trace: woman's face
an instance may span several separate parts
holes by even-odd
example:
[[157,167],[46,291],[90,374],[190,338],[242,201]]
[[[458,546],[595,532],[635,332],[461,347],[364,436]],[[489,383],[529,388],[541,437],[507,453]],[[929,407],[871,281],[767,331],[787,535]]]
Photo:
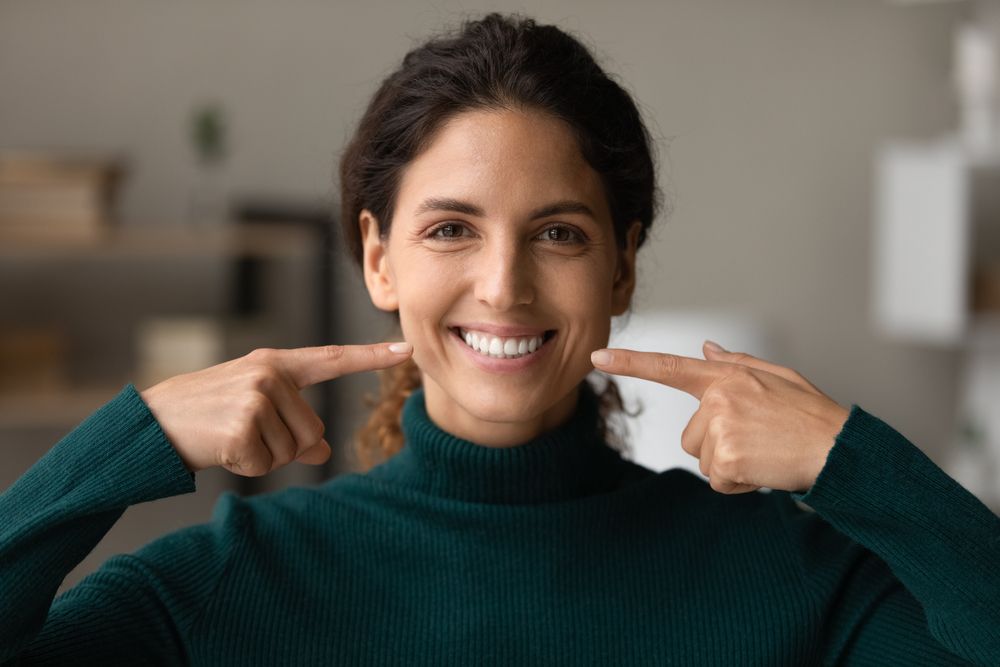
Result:
[[578,385],[592,369],[590,352],[607,345],[611,317],[627,310],[633,287],[637,223],[630,231],[624,253],[616,245],[609,209],[598,174],[586,163],[568,125],[554,117],[534,111],[480,110],[462,112],[441,127],[427,148],[404,169],[388,239],[379,239],[375,220],[367,210],[361,216],[366,284],[375,306],[390,311],[398,309],[403,335],[414,347],[413,359],[421,370],[429,417],[440,427],[455,435],[487,446],[519,445],[568,419],[576,404]]

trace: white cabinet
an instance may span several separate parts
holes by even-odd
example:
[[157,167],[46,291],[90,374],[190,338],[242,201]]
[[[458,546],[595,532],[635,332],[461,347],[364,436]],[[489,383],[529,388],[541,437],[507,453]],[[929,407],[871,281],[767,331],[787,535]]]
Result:
[[949,451],[948,472],[990,507],[1000,507],[1000,306],[997,302],[1000,285],[1000,156],[969,151],[956,138],[931,142],[894,142],[881,147],[876,160],[876,184],[874,208],[872,316],[874,325],[884,337],[905,344],[945,346],[957,349],[962,356],[952,441]]

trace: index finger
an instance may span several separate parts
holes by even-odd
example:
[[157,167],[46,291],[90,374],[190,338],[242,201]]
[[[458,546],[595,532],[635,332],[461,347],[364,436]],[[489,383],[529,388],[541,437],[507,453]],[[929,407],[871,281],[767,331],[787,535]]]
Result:
[[412,352],[412,347],[408,342],[355,345],[330,345],[279,350],[279,367],[286,372],[299,389],[348,374],[391,367],[409,358]]
[[[629,376],[656,382],[685,391],[700,400],[704,392],[711,384],[731,370],[732,365],[665,353],[645,352],[619,348],[597,350],[592,355],[592,361],[597,369],[613,374]],[[602,359],[607,354],[607,360]]]

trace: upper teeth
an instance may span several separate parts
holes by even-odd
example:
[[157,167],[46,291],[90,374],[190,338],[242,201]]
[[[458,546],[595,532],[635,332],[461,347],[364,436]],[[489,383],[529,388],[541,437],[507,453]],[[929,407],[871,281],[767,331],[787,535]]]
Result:
[[501,338],[486,333],[460,329],[461,335],[468,345],[482,354],[497,358],[516,358],[536,351],[544,342],[543,336]]

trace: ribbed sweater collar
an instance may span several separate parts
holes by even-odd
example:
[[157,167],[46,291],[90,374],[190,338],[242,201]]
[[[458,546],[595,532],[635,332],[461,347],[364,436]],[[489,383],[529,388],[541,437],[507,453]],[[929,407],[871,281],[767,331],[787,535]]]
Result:
[[407,398],[402,413],[402,425],[405,441],[403,449],[386,462],[368,472],[370,476],[406,486],[429,494],[472,502],[500,504],[527,504],[559,501],[591,495],[615,488],[621,475],[623,461],[617,452],[606,445],[598,433],[598,399],[585,382],[581,387],[577,406],[571,417],[559,426],[522,445],[502,448],[485,446],[453,436],[436,425],[427,414],[423,389],[418,389]]

